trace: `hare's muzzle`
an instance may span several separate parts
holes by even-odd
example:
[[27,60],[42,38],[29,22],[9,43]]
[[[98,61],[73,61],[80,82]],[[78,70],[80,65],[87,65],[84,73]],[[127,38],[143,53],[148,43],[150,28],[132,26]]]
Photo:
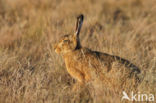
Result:
[[53,48],[54,48],[54,50],[58,55],[60,53],[60,49],[56,43]]
[[53,48],[55,51],[56,52],[57,47],[56,43],[53,47]]

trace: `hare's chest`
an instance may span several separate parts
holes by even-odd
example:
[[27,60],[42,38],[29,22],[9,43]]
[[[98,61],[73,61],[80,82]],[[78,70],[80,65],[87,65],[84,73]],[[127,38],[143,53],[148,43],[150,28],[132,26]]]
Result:
[[81,59],[78,60],[73,58],[71,59],[67,61],[68,60],[65,61],[66,67],[67,70],[70,75],[76,79],[80,81],[82,80],[80,79],[84,79],[85,81],[89,81],[91,77],[90,73],[89,69],[90,71],[89,67],[88,63],[87,63]]
[[79,58],[75,57],[77,58],[73,57],[71,58],[70,58],[67,60],[65,62],[68,73],[69,72],[76,70],[83,71],[83,67],[84,69],[87,65],[84,60],[80,59],[82,58]]

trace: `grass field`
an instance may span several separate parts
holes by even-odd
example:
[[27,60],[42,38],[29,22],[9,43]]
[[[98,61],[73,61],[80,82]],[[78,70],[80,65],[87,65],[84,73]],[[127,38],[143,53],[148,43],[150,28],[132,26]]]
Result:
[[[53,51],[53,45],[62,35],[73,32],[75,28],[76,16],[82,13],[85,15],[84,22],[80,36],[80,39],[83,46],[90,48],[94,50],[120,56],[131,61],[139,67],[142,72],[140,76],[143,80],[136,89],[141,93],[152,94],[156,95],[156,0],[0,0],[0,103],[122,103],[120,102],[126,103],[129,101],[125,100],[121,101],[122,91],[117,93],[109,91],[107,87],[103,87],[102,91],[95,90],[92,88],[85,88],[75,92],[70,91],[76,81],[67,73],[63,59]],[[95,96],[96,92],[100,92],[101,96]],[[125,92],[129,90],[129,88],[125,88]],[[156,103],[156,96],[155,101]]]

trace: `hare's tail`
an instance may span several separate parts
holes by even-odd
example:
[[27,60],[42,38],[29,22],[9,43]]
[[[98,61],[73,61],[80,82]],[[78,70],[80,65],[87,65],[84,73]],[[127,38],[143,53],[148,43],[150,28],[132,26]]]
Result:
[[133,75],[136,81],[136,83],[140,83],[142,80],[140,77],[141,72],[139,68],[135,65],[129,61],[120,57],[116,56],[112,56],[121,63],[125,65],[127,68],[131,69],[131,71],[129,77],[133,77]]

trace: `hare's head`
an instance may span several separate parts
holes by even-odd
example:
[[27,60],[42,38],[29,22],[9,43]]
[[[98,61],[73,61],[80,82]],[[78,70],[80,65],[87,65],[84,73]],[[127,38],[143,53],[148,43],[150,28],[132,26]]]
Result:
[[79,35],[81,27],[83,22],[83,17],[84,19],[83,15],[81,15],[77,17],[76,28],[75,34],[74,32],[72,35],[64,35],[60,40],[55,46],[54,48],[56,53],[60,54],[64,54],[75,50],[81,48],[80,42],[79,39]]

